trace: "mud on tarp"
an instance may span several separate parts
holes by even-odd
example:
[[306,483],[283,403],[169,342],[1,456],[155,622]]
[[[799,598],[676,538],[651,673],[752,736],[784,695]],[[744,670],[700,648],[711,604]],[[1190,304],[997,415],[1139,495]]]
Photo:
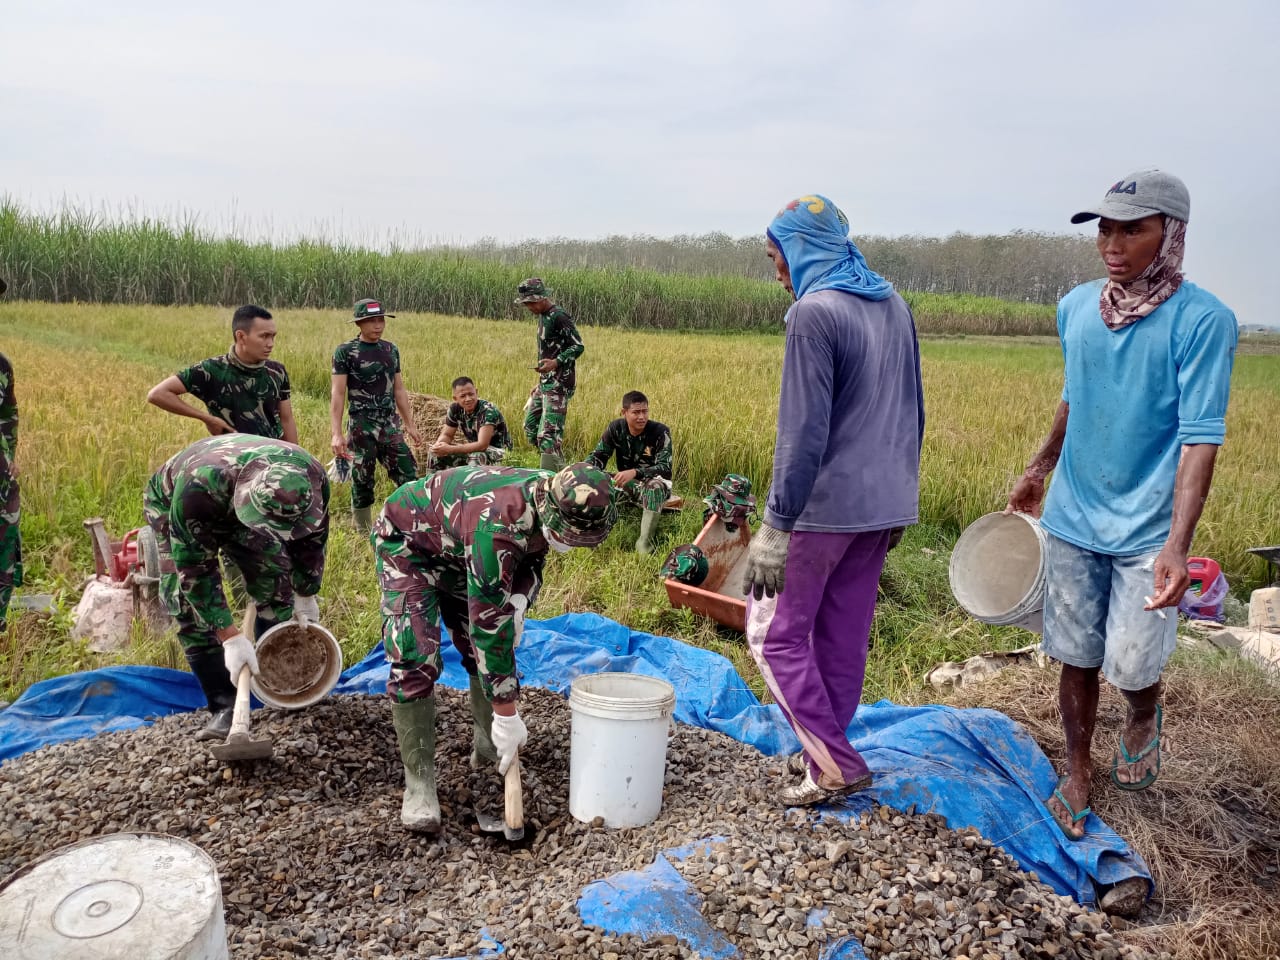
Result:
[[[952,829],[973,827],[1056,890],[1086,904],[1095,902],[1095,885],[1150,874],[1140,857],[1095,815],[1090,815],[1084,840],[1068,842],[1043,804],[1058,781],[1050,763],[1028,734],[1004,715],[992,710],[898,706],[885,701],[861,707],[848,735],[875,773],[874,786],[822,815],[848,819],[881,803],[902,810],[940,814]],[[604,671],[634,672],[667,679],[675,688],[677,721],[719,731],[770,755],[792,752],[800,747],[777,707],[761,705],[725,657],[667,638],[640,633],[594,614],[568,614],[548,621],[528,621],[518,656],[523,682],[566,694],[575,676]],[[203,694],[187,672],[139,666],[107,668],[36,683],[0,715],[0,762],[50,743],[139,726],[156,717],[203,707]],[[620,902],[602,896],[595,883],[584,889],[580,910],[585,921],[617,933],[672,934],[706,949],[705,956],[730,956],[709,928],[698,928],[688,911],[672,911],[683,899],[698,898],[670,864],[684,854],[674,849],[646,871],[609,877],[609,888],[635,892]],[[343,674],[335,693],[383,694],[388,668],[380,646]],[[467,678],[451,645],[446,645],[443,684],[463,690]],[[823,957],[840,960],[862,955],[856,943],[832,943]]]

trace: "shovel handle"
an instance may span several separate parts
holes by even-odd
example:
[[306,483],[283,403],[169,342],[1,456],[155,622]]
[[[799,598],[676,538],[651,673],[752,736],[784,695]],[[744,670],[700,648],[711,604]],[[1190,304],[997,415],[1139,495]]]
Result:
[[236,684],[237,690],[231,729],[228,737],[228,741],[247,739],[250,715],[250,698],[251,672],[250,668],[247,664],[242,667]]
[[524,829],[524,815],[519,753],[517,752],[506,772],[504,782],[505,824],[508,829]]

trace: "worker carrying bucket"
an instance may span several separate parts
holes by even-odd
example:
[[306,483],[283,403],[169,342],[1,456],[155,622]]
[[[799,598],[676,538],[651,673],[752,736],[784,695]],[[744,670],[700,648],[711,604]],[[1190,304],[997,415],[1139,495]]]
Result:
[[[473,725],[472,770],[518,771],[517,753],[528,737],[518,711],[519,685],[515,659],[525,613],[537,598],[547,551],[596,546],[607,537],[616,517],[611,480],[602,470],[580,462],[553,474],[538,470],[471,466],[449,469],[401,486],[388,498],[374,527],[373,539],[382,594],[383,635],[390,672],[387,685],[405,776],[401,821],[408,830],[435,833],[441,825],[435,768],[436,736],[434,687],[442,669],[440,621],[446,626],[468,674]],[[483,829],[497,819],[477,806],[477,819]],[[507,820],[507,836],[514,840],[523,829]]]
[[269,628],[292,617],[303,625],[319,620],[317,595],[323,575],[328,527],[329,484],[323,465],[303,449],[288,442],[241,434],[231,434],[198,440],[166,462],[152,477],[142,497],[147,522],[155,532],[160,554],[162,598],[178,626],[178,636],[188,661],[205,694],[212,719],[197,735],[196,740],[222,740],[230,731],[236,695],[235,682],[246,665],[255,676],[259,671],[253,644],[234,620],[225,596],[219,564],[220,557],[232,562],[243,572],[247,592],[256,605],[254,632],[260,638]]

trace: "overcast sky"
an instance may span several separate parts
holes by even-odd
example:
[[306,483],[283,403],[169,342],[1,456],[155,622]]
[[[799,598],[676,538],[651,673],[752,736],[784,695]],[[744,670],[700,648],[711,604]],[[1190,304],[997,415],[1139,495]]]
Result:
[[782,202],[813,191],[829,195],[849,214],[855,234],[1090,230],[1069,226],[1068,217],[1129,171],[1156,165],[1182,176],[1193,196],[1186,272],[1235,308],[1242,322],[1280,323],[1265,290],[1276,250],[1280,4],[1264,0],[1102,2],[1098,0],[871,0],[763,2],[544,0],[540,3],[277,0],[191,4],[121,0],[117,3],[8,0],[0,24],[0,194],[41,209],[62,203],[165,215],[194,214],[210,229],[284,237],[306,232],[380,244],[388,237],[442,241],[646,233],[759,233]]

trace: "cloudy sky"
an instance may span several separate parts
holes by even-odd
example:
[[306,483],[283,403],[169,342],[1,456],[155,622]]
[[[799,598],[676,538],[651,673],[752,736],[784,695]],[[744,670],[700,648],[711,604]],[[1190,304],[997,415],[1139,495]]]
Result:
[[5,4],[0,70],[0,194],[41,209],[61,204],[196,217],[209,228],[288,237],[303,232],[379,244],[391,237],[447,241],[641,233],[760,233],[774,211],[791,196],[822,191],[846,209],[858,235],[1072,229],[1067,218],[1131,170],[1156,165],[1181,175],[1192,191],[1187,273],[1236,308],[1242,322],[1280,323],[1264,291],[1280,221],[1277,35],[1280,5],[1268,1],[952,0],[594,2],[545,0],[541,3],[227,0],[212,4],[14,0]]

